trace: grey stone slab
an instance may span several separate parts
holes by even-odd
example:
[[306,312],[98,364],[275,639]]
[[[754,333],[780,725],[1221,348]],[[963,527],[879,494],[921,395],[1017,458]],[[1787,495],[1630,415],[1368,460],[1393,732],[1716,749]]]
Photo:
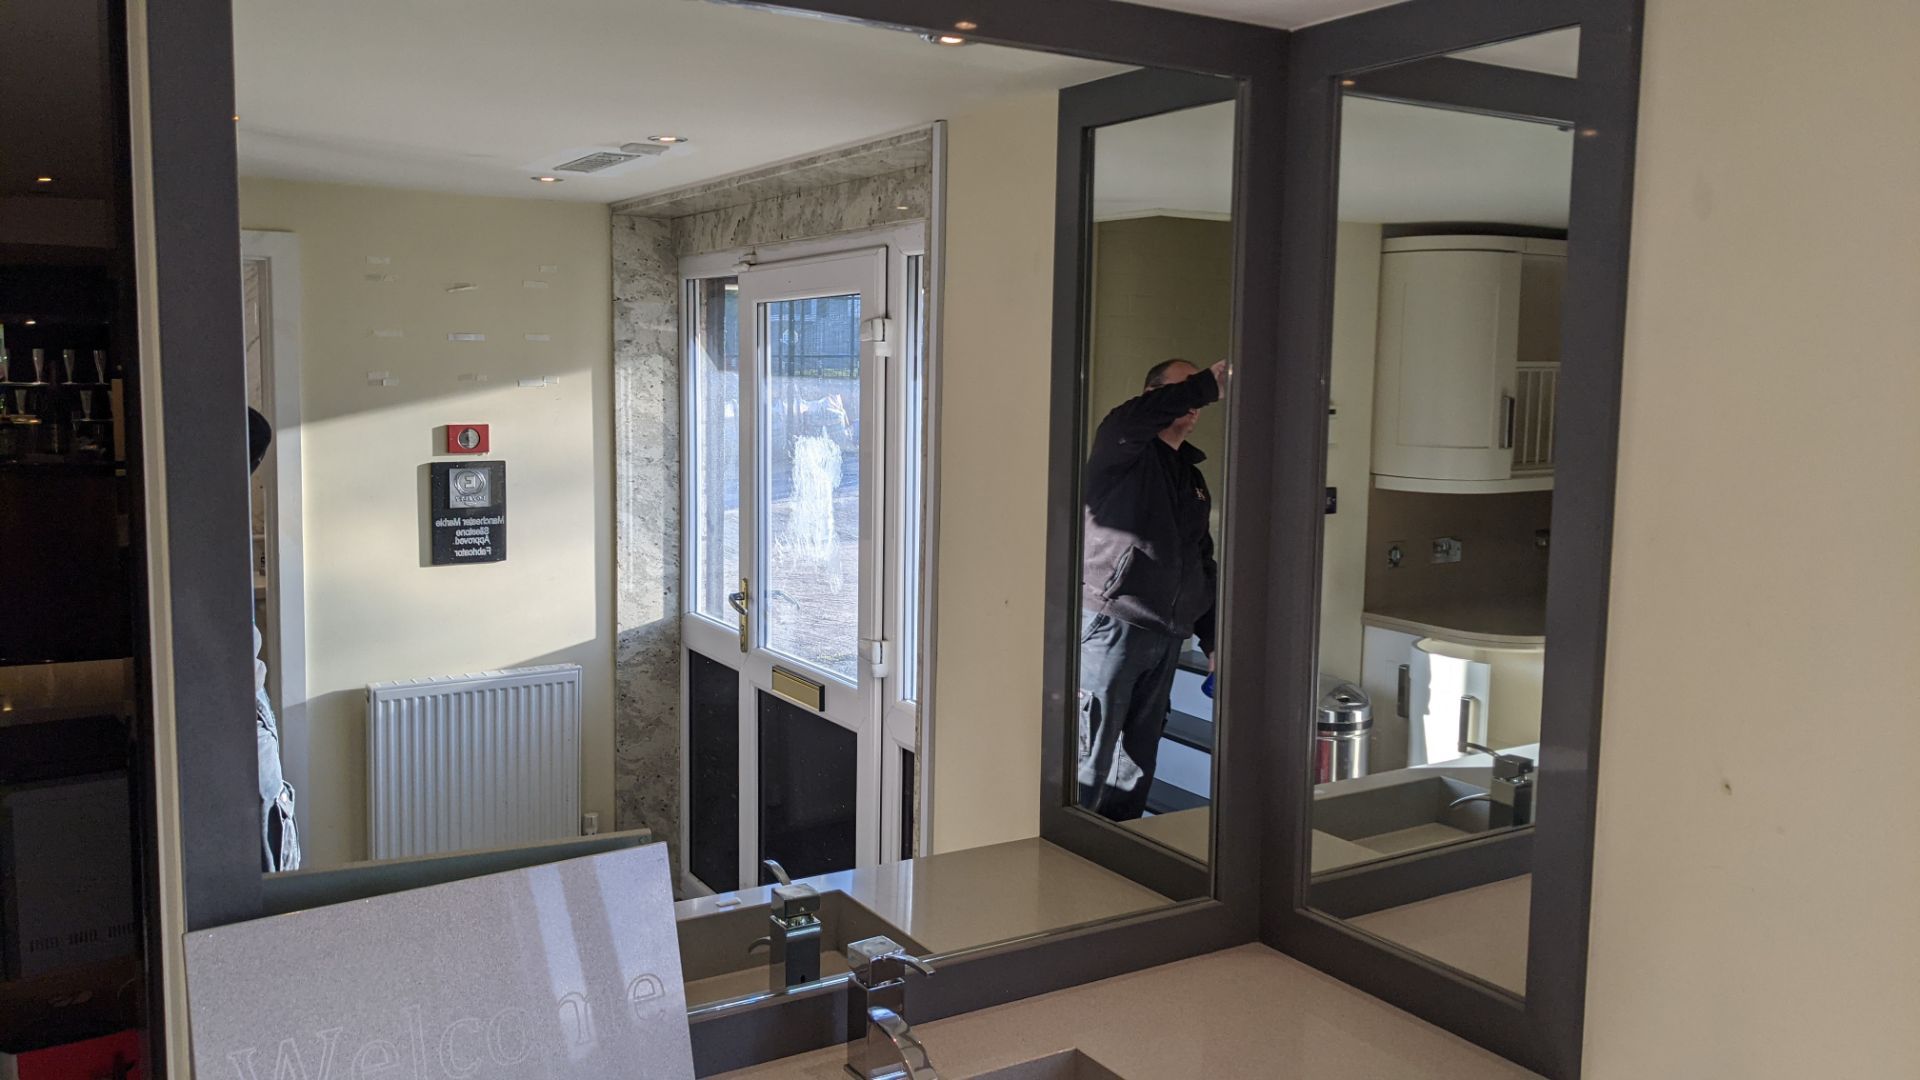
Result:
[[669,218],[681,217],[727,207],[742,206],[803,191],[819,189],[854,180],[929,166],[931,159],[932,138],[930,129],[922,128],[852,146],[829,150],[707,181],[614,204],[613,213]]
[[680,528],[678,262],[671,249],[671,227],[665,220],[616,215],[613,222],[616,575],[615,735],[615,827],[648,827],[669,844],[676,873],[679,866]]
[[930,166],[920,167],[847,181],[675,218],[672,223],[673,251],[680,256],[830,236],[928,217],[932,188]]
[[195,1072],[202,1080],[508,1080],[586,1080],[613,1076],[689,1080],[694,1076],[665,846],[657,844],[194,932],[186,937],[189,1005]]

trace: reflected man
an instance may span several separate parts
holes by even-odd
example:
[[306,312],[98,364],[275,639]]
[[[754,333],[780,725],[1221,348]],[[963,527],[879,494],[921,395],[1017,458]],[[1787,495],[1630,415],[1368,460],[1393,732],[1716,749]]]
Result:
[[1112,409],[1096,430],[1084,477],[1083,562],[1078,718],[1078,804],[1115,821],[1138,818],[1145,812],[1179,656],[1188,638],[1197,634],[1210,666],[1213,660],[1217,566],[1209,525],[1211,499],[1198,465],[1206,455],[1186,441],[1202,408],[1224,397],[1227,374],[1224,360],[1205,370],[1175,358],[1153,366],[1146,374],[1143,393]]

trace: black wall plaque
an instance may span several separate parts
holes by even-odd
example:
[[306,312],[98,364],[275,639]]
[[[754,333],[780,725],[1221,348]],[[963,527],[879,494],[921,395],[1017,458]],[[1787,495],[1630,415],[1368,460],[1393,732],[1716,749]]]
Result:
[[432,565],[497,562],[506,558],[505,462],[499,461],[432,462],[430,466],[430,528]]

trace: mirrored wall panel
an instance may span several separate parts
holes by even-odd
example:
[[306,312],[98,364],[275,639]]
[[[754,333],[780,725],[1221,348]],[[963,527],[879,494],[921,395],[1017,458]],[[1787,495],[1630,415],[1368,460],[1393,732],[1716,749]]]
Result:
[[1227,100],[1101,127],[1093,131],[1091,252],[1082,519],[1075,804],[1196,860],[1208,859],[1215,740],[1216,636],[1225,463],[1225,402],[1233,277],[1232,218],[1235,103]]
[[[882,934],[917,956],[941,956],[1200,898],[1209,887],[1171,888],[1113,859],[1043,837],[1043,665],[1049,651],[1079,648],[1086,702],[1075,807],[1134,848],[1206,861],[1212,818],[1214,645],[1224,477],[1236,87],[1098,132],[1091,154],[1092,209],[1079,221],[1091,318],[1083,404],[1088,437],[1074,468],[1086,493],[1082,627],[1047,640],[1050,447],[1053,383],[1060,96],[1133,71],[1113,64],[739,6],[634,0],[584,22],[509,7],[466,13],[451,53],[444,19],[402,4],[359,12],[349,40],[324,13],[275,0],[235,8],[236,122],[245,282],[251,441],[263,869],[268,911],[285,911],[642,843],[670,849],[690,1004],[696,1007],[807,986],[845,974],[847,944]],[[353,94],[300,94],[346,66],[359,73]],[[530,75],[526,57],[572,57],[561,75]],[[672,42],[634,64],[633,42]]]
[[1562,309],[1568,249],[1568,207],[1575,132],[1552,111],[1572,102],[1579,33],[1575,28],[1341,79],[1338,199],[1318,696],[1313,722],[1312,906],[1513,992],[1523,994],[1544,673]]

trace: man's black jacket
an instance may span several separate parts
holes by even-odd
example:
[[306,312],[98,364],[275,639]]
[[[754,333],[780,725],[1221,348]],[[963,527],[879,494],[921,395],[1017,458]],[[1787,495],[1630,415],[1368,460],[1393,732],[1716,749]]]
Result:
[[1111,410],[1096,430],[1084,477],[1083,608],[1182,638],[1197,632],[1204,652],[1214,650],[1214,610],[1218,572],[1209,526],[1211,498],[1197,464],[1206,456],[1188,442],[1176,451],[1157,436],[1183,414],[1216,401],[1220,391],[1211,371],[1204,369],[1182,381],[1151,389]]

